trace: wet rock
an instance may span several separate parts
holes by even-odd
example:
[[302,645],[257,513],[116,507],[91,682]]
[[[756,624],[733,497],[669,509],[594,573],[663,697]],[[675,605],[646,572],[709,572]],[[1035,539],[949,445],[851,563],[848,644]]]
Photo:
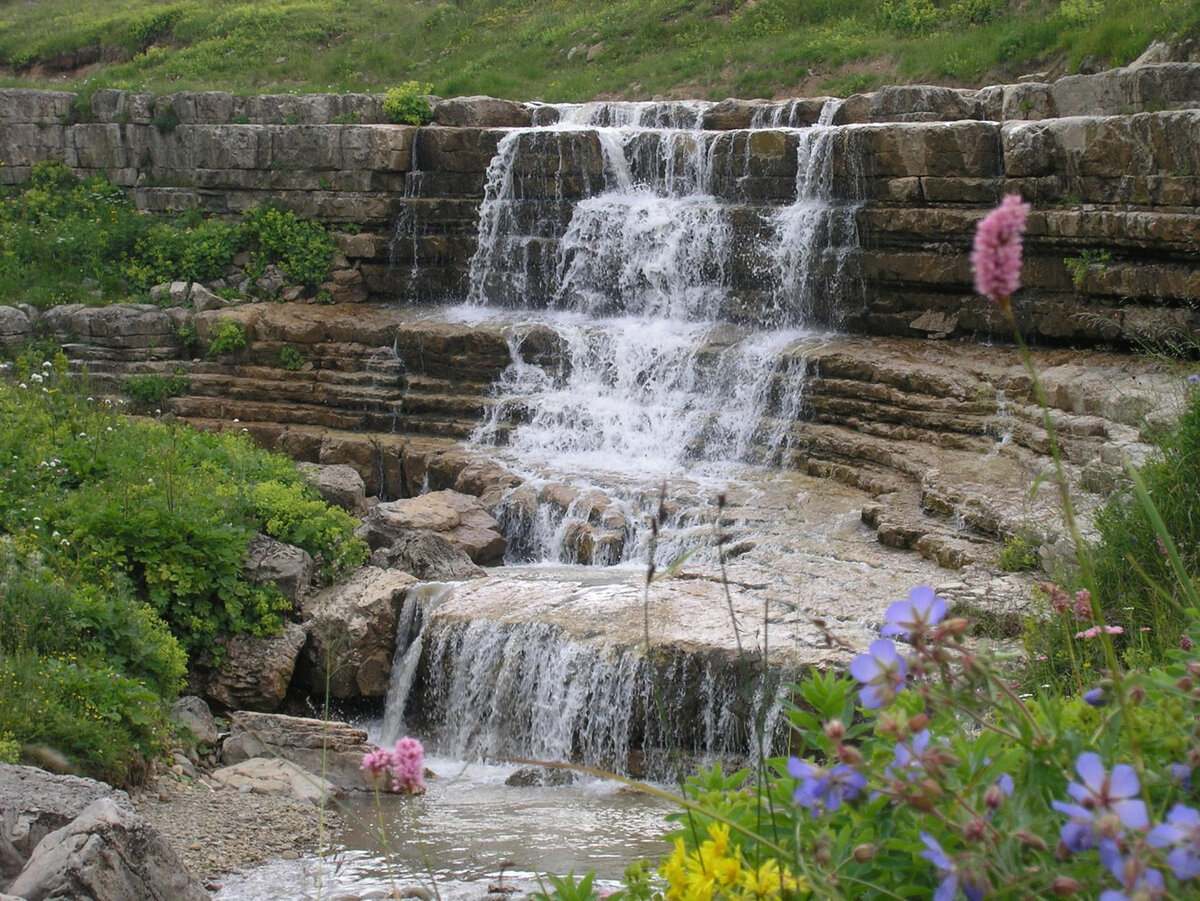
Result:
[[179,698],[171,708],[171,717],[173,721],[188,728],[195,736],[200,745],[212,748],[217,744],[218,734],[214,718],[207,704],[198,696],[190,695]]
[[442,490],[408,499],[380,504],[373,509],[363,521],[362,533],[373,549],[389,546],[403,533],[423,530],[437,532],[450,543],[463,551],[477,564],[500,563],[507,547],[497,521],[488,513],[479,499],[451,490]]
[[323,799],[337,796],[340,792],[335,785],[287,760],[258,757],[212,771],[210,778],[218,784],[235,791],[279,795],[318,804]]
[[278,709],[284,700],[295,669],[297,659],[306,639],[305,629],[295,623],[287,623],[279,636],[235,636],[227,642],[223,663],[207,684],[206,692],[208,697],[231,709],[270,712]]
[[379,697],[386,696],[396,640],[397,619],[408,592],[418,580],[406,572],[367,566],[358,570],[346,581],[316,594],[303,607],[309,633],[305,654],[307,681],[312,691],[320,696],[327,689],[333,698]]
[[718,103],[704,111],[702,118],[702,127],[707,130],[729,130],[749,128],[755,112],[763,106],[762,101],[752,101],[729,98]]
[[243,577],[256,584],[271,582],[293,603],[298,602],[311,585],[315,570],[314,561],[308,553],[302,549],[260,533],[251,540],[243,570]]
[[366,732],[342,722],[241,711],[230,715],[231,732],[222,745],[221,758],[223,763],[231,765],[256,757],[279,757],[295,763],[303,770],[325,774],[326,779],[340,789],[365,790],[370,788],[366,775],[360,769],[364,755],[377,749],[367,741]]
[[277,294],[287,282],[287,278],[284,272],[277,265],[268,265],[254,281],[254,292],[261,297],[270,298]]
[[442,100],[435,105],[433,111],[434,123],[442,126],[486,128],[509,127],[529,127],[532,123],[530,111],[520,103],[484,96],[469,96]]
[[48,835],[40,842],[18,877],[7,889],[13,894],[32,899],[71,899],[92,898],[114,901],[202,901],[209,896],[188,872],[167,842],[125,804],[111,798],[102,798],[93,802],[69,824]]
[[542,767],[523,767],[510,775],[505,781],[505,785],[512,787],[553,787],[570,785],[575,782],[574,773],[566,769]]
[[403,533],[389,546],[380,548],[373,552],[370,561],[372,565],[386,569],[396,569],[410,574],[422,581],[457,581],[485,576],[484,570],[474,564],[465,552],[437,533],[421,530]]

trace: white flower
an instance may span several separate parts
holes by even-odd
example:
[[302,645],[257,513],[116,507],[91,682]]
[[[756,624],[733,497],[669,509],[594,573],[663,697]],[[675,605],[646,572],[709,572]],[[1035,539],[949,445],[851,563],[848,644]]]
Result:
[[48,361],[44,361],[42,365],[43,370],[44,369],[50,369],[52,364]]
[[25,383],[23,382],[19,384],[19,388],[23,389],[27,389],[28,387],[29,386]]
[[58,539],[60,537],[60,533],[58,530],[54,530],[52,533],[51,537],[54,539]]
[[65,538],[60,541],[60,545],[64,547],[68,547],[70,546],[70,542],[66,539]]

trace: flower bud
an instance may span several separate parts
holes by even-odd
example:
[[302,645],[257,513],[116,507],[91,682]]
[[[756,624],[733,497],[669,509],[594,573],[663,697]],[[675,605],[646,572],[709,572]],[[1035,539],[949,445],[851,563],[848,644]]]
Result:
[[1200,660],[1191,660],[1186,665],[1187,670],[1192,677],[1200,678]]
[[839,745],[837,750],[839,759],[844,763],[854,767],[860,766],[864,763],[862,754],[854,747],[847,745]]
[[1184,676],[1177,680],[1175,684],[1175,687],[1182,691],[1186,692],[1191,690],[1193,686],[1193,683],[1190,677]]
[[976,818],[966,825],[964,832],[964,837],[969,841],[980,841],[986,832],[986,822],[981,818]]
[[970,627],[970,620],[961,617],[944,621],[940,627],[940,631],[947,635],[957,637],[966,634]]
[[871,844],[860,844],[853,849],[852,855],[854,860],[859,863],[865,863],[873,859],[877,850],[875,845]]
[[827,842],[820,841],[814,849],[814,859],[820,866],[826,866],[830,864],[832,860],[832,852]]
[[1146,694],[1145,687],[1138,685],[1134,685],[1129,690],[1128,696],[1133,703],[1140,704],[1145,700]]
[[1048,845],[1041,837],[1026,830],[1018,830],[1015,834],[1018,839],[1023,843],[1039,851],[1044,852],[1048,849]]
[[927,714],[922,713],[914,716],[909,720],[908,725],[912,733],[918,733],[922,731],[928,726],[930,719]]
[[1058,876],[1053,880],[1051,888],[1054,894],[1059,897],[1069,897],[1074,895],[1078,892],[1079,884],[1075,879],[1065,876]]
[[839,743],[845,734],[845,725],[840,719],[834,718],[825,723],[823,729],[825,735],[831,740]]
[[998,808],[1004,803],[1005,796],[1003,791],[998,784],[993,784],[988,789],[984,797],[984,803],[990,809],[994,810]]

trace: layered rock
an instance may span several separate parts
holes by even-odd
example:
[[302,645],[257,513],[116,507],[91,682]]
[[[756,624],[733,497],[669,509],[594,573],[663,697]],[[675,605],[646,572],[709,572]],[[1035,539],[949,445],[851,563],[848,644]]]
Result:
[[367,741],[366,733],[345,723],[279,715],[245,712],[239,712],[230,717],[231,733],[222,745],[221,756],[224,764],[233,765],[255,758],[278,758],[292,762],[305,772],[324,774],[326,779],[339,789],[367,789],[371,787],[361,769],[363,756],[377,748]]

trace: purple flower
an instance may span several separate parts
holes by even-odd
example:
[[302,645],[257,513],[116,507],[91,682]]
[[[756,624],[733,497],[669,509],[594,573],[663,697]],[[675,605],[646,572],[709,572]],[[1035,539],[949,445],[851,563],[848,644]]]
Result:
[[866,778],[849,765],[837,765],[827,771],[816,767],[806,761],[794,757],[789,760],[787,770],[794,778],[801,779],[803,783],[794,791],[793,802],[810,810],[814,819],[824,810],[835,811],[845,802],[857,796],[866,787]]
[[1066,790],[1076,803],[1051,802],[1054,809],[1071,817],[1072,822],[1063,826],[1060,835],[1063,845],[1076,854],[1093,846],[1097,836],[1113,836],[1122,829],[1141,830],[1148,828],[1149,821],[1145,803],[1136,797],[1141,787],[1136,772],[1129,766],[1121,764],[1114,766],[1111,775],[1106,771],[1098,755],[1091,752],[1084,752],[1076,759],[1075,769],[1082,782],[1070,782]]
[[1019,289],[1022,259],[1022,240],[1030,207],[1016,194],[1006,196],[998,207],[982,220],[977,227],[971,258],[977,292],[997,304],[1009,298]]
[[860,700],[865,708],[877,709],[891,702],[905,688],[906,662],[897,652],[894,643],[884,638],[872,642],[867,653],[856,657],[849,669],[852,676],[865,685],[860,691]]
[[1200,876],[1200,812],[1181,804],[1176,804],[1169,813],[1165,822],[1151,829],[1147,836],[1147,840],[1152,846],[1160,848],[1174,846],[1167,859],[1168,864],[1176,877],[1182,881]]
[[819,779],[819,770],[807,761],[796,757],[790,757],[787,766],[787,772],[794,778],[802,780],[800,785],[794,790],[793,803],[811,810],[814,817],[818,815],[820,803],[820,798],[815,790]]
[[963,874],[955,862],[942,848],[935,838],[927,833],[921,831],[920,836],[927,848],[919,854],[936,867],[942,880],[933,896],[933,901],[952,901],[956,896],[960,881],[965,895],[969,901],[980,901],[984,896],[984,886],[969,874]]
[[1187,381],[1192,385],[1200,385],[1200,374],[1193,373],[1188,375]]
[[902,779],[911,783],[923,773],[921,758],[928,748],[930,741],[930,734],[927,729],[912,735],[911,746],[901,742],[896,745],[894,751],[894,758],[885,770],[885,777],[893,780]]
[[1015,790],[1015,784],[1013,778],[1008,773],[1003,773],[997,779],[995,783],[1006,797],[1011,797]]
[[1132,856],[1126,858],[1122,856],[1116,842],[1105,840],[1100,843],[1100,859],[1122,886],[1123,891],[1108,889],[1101,893],[1100,901],[1150,901],[1165,897],[1165,884],[1162,874],[1157,870],[1148,867],[1141,861]]
[[896,601],[889,606],[885,614],[888,624],[880,631],[884,637],[897,636],[907,638],[924,633],[941,621],[947,613],[945,600],[936,596],[933,589],[927,586],[920,586],[911,590],[906,601]]
[[1190,788],[1191,784],[1192,767],[1186,764],[1174,764],[1169,767],[1170,777],[1174,783],[1185,788]]
[[1107,706],[1108,702],[1104,688],[1094,688],[1084,693],[1082,697],[1085,702],[1091,706],[1096,707]]
[[390,776],[390,790],[394,792],[421,793],[425,791],[424,774],[424,752],[421,743],[415,739],[406,737],[397,741],[394,749],[379,749],[364,755],[360,768],[378,779],[385,779]]

